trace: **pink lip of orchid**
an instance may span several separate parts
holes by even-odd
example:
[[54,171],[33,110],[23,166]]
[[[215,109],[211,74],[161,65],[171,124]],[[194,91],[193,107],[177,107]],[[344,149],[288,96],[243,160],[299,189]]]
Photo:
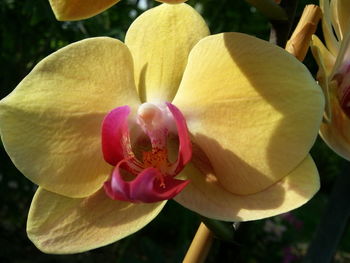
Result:
[[[151,151],[143,152],[142,161],[138,160],[131,148],[130,138],[127,120],[130,110],[130,106],[122,106],[113,110],[105,117],[102,127],[102,147],[104,158],[107,162],[115,167],[111,177],[104,185],[105,190],[109,197],[115,200],[150,203],[164,200],[168,200],[176,196],[189,182],[189,180],[179,180],[174,178],[184,167],[191,159],[192,151],[190,139],[188,133],[185,119],[181,113],[175,106],[170,103],[166,103],[166,107],[160,108],[150,103],[145,103],[139,106],[137,117],[137,123],[147,135],[151,142],[152,147]],[[169,131],[168,123],[175,122],[179,138],[179,148],[177,160],[173,163],[169,162],[167,154],[167,138]],[[126,181],[123,177],[122,170],[129,172],[134,178],[130,181]]]

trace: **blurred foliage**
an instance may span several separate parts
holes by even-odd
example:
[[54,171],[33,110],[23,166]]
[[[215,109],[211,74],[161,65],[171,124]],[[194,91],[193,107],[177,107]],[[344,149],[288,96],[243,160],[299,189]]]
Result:
[[[12,164],[4,149],[0,145],[0,195],[1,199],[0,218],[0,262],[22,263],[31,262],[61,262],[72,263],[82,262],[86,263],[99,262],[181,262],[199,223],[199,217],[172,201],[166,207],[158,217],[145,228],[133,235],[108,246],[81,254],[60,256],[42,254],[28,239],[25,232],[26,217],[35,186],[19,173]],[[127,29],[134,19],[146,9],[158,4],[154,1],[124,0],[96,17],[82,21],[72,22],[59,22],[55,20],[47,0],[1,0],[0,5],[0,45],[1,55],[0,66],[2,70],[1,77],[0,99],[10,93],[20,81],[33,67],[41,59],[65,45],[87,37],[102,36],[110,36],[123,40]],[[333,153],[320,139],[311,152],[321,173],[322,189],[307,205],[291,213],[268,219],[241,224],[236,233],[234,243],[216,240],[210,252],[207,262],[282,262],[286,263],[299,262],[314,232],[329,195],[330,190],[336,176],[342,168],[344,161]],[[197,0],[190,0],[188,3],[195,7],[205,18],[213,34],[226,31],[237,31],[246,33],[268,40],[270,31],[269,21],[244,0]],[[350,238],[343,238],[336,262],[349,262]],[[317,69],[310,55],[304,61],[314,75]],[[299,1],[297,16],[301,14],[304,5],[318,1]],[[350,236],[349,229],[347,229],[346,237]]]

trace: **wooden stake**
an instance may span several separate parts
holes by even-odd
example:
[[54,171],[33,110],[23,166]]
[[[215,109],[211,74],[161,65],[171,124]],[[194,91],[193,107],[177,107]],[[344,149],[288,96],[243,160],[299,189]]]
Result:
[[303,61],[307,53],[310,43],[312,35],[314,34],[317,28],[317,25],[322,16],[322,12],[320,8],[315,5],[307,5],[304,9],[300,20],[291,37],[288,41],[285,48],[288,52],[294,55],[299,61]]
[[183,261],[183,263],[204,263],[206,259],[212,243],[213,241],[213,233],[206,227],[204,223],[201,223],[189,248],[187,252]]

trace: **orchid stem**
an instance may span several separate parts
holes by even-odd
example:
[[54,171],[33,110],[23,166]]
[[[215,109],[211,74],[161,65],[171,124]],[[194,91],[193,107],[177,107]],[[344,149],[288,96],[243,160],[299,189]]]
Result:
[[314,5],[307,5],[304,10],[296,28],[295,29],[291,37],[288,41],[285,48],[288,52],[295,56],[299,61],[303,61],[307,53],[310,43],[312,35],[314,34],[317,28],[318,23],[322,16],[322,11],[318,6]]
[[209,251],[212,244],[214,235],[213,234],[205,225],[204,223],[201,223],[189,248],[187,252],[183,261],[183,263],[201,263],[205,262],[206,259]]

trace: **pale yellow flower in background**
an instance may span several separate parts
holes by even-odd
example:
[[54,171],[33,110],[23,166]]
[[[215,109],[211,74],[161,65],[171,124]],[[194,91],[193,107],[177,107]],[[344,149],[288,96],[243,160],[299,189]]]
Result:
[[[49,0],[51,6],[57,20],[64,21],[70,21],[86,19],[96,15],[104,11],[120,1],[121,0]],[[157,0],[155,1],[171,4],[177,4],[182,3],[188,0]]]
[[339,155],[350,161],[350,65],[350,1],[346,0],[321,0],[320,4],[323,14],[322,26],[326,47],[317,36],[313,36],[311,47],[319,68],[317,79],[324,91],[326,98],[326,109],[323,122],[320,129],[320,134],[324,141]]
[[[163,4],[144,13],[131,25],[126,35],[125,44],[118,40],[104,37],[87,39],[67,46],[42,60],[11,94],[0,102],[0,132],[5,149],[18,169],[28,178],[39,186],[31,205],[27,226],[28,236],[39,249],[48,253],[76,253],[109,244],[135,232],[151,221],[162,209],[166,201],[150,203],[118,201],[110,198],[116,188],[127,200],[132,195],[112,182],[108,196],[103,186],[110,179],[114,164],[106,163],[101,140],[105,119],[113,109],[130,108],[129,123],[132,137],[136,128],[132,121],[138,109],[151,109],[150,113],[141,110],[144,120],[157,111],[156,107],[169,101],[182,112],[192,146],[192,157],[179,174],[180,179],[189,180],[188,184],[174,199],[182,205],[204,216],[225,221],[248,221],[272,216],[292,210],[306,203],[319,190],[319,175],[309,152],[315,140],[322,117],[324,102],[323,93],[304,65],[286,51],[268,42],[240,33],[226,33],[208,36],[209,31],[202,17],[192,8],[186,4],[173,5]],[[103,145],[113,146],[126,141],[123,135],[120,140],[104,141]],[[130,152],[117,152],[124,163],[130,160]],[[176,154],[176,149],[169,143],[169,153]],[[181,131],[171,135],[179,138],[181,147]],[[134,150],[138,147],[137,140],[131,140]],[[118,122],[106,128],[119,129]],[[156,161],[153,170],[160,168]],[[134,182],[140,177],[136,173]]]

